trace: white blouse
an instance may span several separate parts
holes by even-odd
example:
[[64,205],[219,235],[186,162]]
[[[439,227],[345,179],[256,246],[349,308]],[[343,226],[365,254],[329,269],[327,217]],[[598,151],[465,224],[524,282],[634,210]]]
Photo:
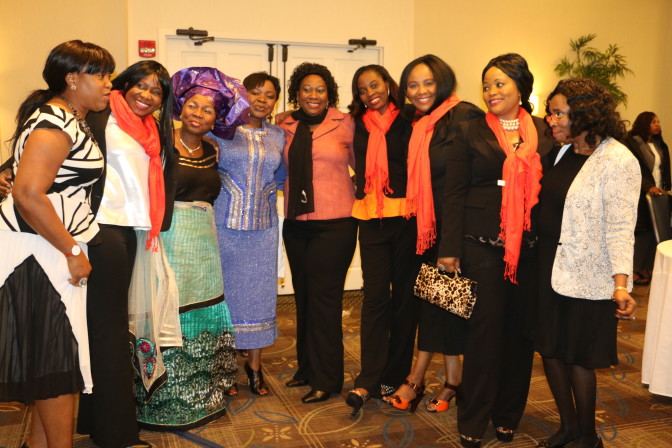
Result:
[[138,230],[151,230],[151,223],[149,215],[149,189],[148,185],[149,163],[150,158],[140,143],[124,132],[119,126],[114,115],[110,114],[105,133],[107,148],[107,170],[104,191],[99,210],[96,218],[99,223],[120,226],[133,227]]

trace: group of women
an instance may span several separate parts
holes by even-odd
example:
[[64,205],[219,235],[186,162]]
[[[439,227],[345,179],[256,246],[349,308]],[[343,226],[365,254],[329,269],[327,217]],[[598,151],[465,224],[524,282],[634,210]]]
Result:
[[[285,241],[297,293],[297,371],[287,387],[311,386],[304,403],[323,401],[342,387],[341,293],[355,235],[344,202],[348,202],[358,223],[364,281],[361,329],[361,371],[346,399],[355,416],[370,397],[380,397],[396,408],[414,411],[424,395],[425,373],[434,352],[443,353],[446,366],[444,387],[426,408],[431,412],[446,411],[452,398],[459,396],[458,427],[463,447],[479,447],[490,420],[500,441],[510,442],[525,410],[534,350],[541,352],[561,418],[561,428],[550,438],[539,443],[540,447],[603,446],[595,430],[595,369],[617,364],[615,335],[618,319],[632,319],[636,304],[630,295],[634,228],[640,179],[638,163],[618,140],[625,134],[613,97],[598,83],[583,79],[562,80],[547,100],[547,121],[531,116],[530,96],[534,78],[524,58],[514,53],[492,58],[481,73],[486,114],[455,96],[456,78],[447,63],[430,54],[412,61],[403,71],[399,87],[382,66],[359,68],[352,81],[351,117],[332,109],[337,100],[335,82],[326,68],[312,63],[299,66],[290,80],[290,100],[299,109],[280,125],[288,132]],[[422,260],[436,263],[449,273],[458,272],[478,282],[478,300],[470,320],[464,320],[413,298],[413,283]],[[354,198],[346,167],[356,160]],[[558,143],[571,145],[572,150],[559,157],[550,133]],[[418,323],[418,357],[412,366],[413,341]]]
[[[532,74],[521,55],[507,54],[492,58],[481,72],[486,113],[457,97],[455,72],[435,55],[420,56],[405,67],[398,86],[383,66],[360,67],[353,78],[350,114],[338,111],[338,88],[330,71],[321,64],[303,63],[295,69],[288,84],[288,102],[296,108],[276,127],[267,121],[282,90],[277,79],[264,73],[251,74],[240,84],[213,68],[191,67],[172,76],[153,60],[134,64],[110,82],[115,63],[106,49],[72,40],[53,49],[42,72],[49,89],[34,92],[20,107],[14,139],[13,188],[1,205],[0,242],[10,255],[0,265],[1,358],[7,367],[0,370],[0,399],[35,404],[29,447],[70,446],[74,394],[82,391],[77,429],[102,447],[148,446],[140,440],[138,427],[187,429],[223,415],[226,395],[237,395],[235,347],[248,353],[244,367],[252,394],[269,394],[262,372],[261,351],[278,337],[275,313],[278,219],[275,209],[276,190],[284,189],[285,215],[283,237],[292,274],[297,314],[297,369],[286,387],[310,386],[303,403],[323,402],[343,387],[342,291],[359,230],[364,286],[361,327],[361,371],[345,401],[356,415],[370,397],[380,397],[395,408],[415,411],[425,393],[425,374],[434,353],[443,354],[446,380],[426,410],[443,413],[457,396],[460,440],[464,447],[479,447],[490,420],[500,441],[511,441],[525,409],[534,349],[540,351],[560,416],[561,428],[539,447],[603,446],[595,431],[595,369],[617,364],[615,333],[618,319],[632,319],[636,304],[629,294],[640,178],[638,161],[617,140],[625,134],[614,100],[598,83],[583,79],[562,80],[546,101],[547,120],[555,140],[573,149],[559,156],[544,121],[531,115]],[[468,321],[414,298],[413,287],[421,262],[435,263],[449,274],[458,272],[478,282],[478,301]],[[129,315],[134,363],[129,362]],[[417,328],[418,358],[412,363]],[[173,130],[173,117],[183,124]]]

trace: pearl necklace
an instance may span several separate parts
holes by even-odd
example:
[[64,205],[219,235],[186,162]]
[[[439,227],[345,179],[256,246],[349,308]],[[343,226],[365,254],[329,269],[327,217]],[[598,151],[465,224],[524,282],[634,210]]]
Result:
[[179,139],[184,148],[189,152],[190,157],[193,157],[194,153],[200,149],[201,148],[201,144],[199,142],[199,145],[195,148],[193,149],[189,148],[183,140],[181,136],[181,131],[179,131]]
[[507,120],[500,118],[500,121],[504,130],[511,131],[518,130],[519,128],[519,120],[518,118],[510,120]]
[[80,127],[80,128],[92,141],[96,146],[99,146],[93,134],[85,120],[81,117],[76,108],[70,103],[61,95],[54,95],[60,99],[71,109],[72,113]]

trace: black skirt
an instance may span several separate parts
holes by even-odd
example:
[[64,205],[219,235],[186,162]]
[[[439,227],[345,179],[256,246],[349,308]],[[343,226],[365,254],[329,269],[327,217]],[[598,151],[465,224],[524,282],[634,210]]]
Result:
[[578,365],[588,369],[599,369],[618,364],[617,350],[616,345],[618,320],[615,316],[617,306],[613,301],[573,298],[561,295],[554,291],[551,286],[551,275],[555,251],[546,249],[543,239],[540,243],[540,287],[535,348],[542,356],[550,358],[560,358],[569,364]]
[[53,398],[61,395],[79,393],[85,386],[79,369],[78,348],[66,311],[59,294],[52,285],[47,275],[35,258],[31,255],[15,268],[0,289],[0,382],[0,401],[17,401],[29,405],[38,400]]

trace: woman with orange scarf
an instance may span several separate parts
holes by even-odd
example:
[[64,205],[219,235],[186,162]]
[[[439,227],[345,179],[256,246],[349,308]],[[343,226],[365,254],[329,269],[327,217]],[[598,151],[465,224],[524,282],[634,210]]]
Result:
[[353,216],[359,221],[359,237],[364,285],[364,296],[361,319],[361,370],[346,401],[355,416],[369,397],[385,395],[393,390],[390,386],[399,384],[409,372],[412,362],[419,304],[413,293],[413,285],[419,269],[420,259],[415,253],[416,227],[414,218],[406,219],[406,160],[412,123],[400,114],[398,98],[398,86],[383,66],[370,65],[359,68],[355,73],[352,83],[353,102],[349,107],[355,120],[355,133],[353,144],[355,154],[356,190]]
[[445,216],[439,260],[448,272],[461,271],[465,276],[478,282],[478,297],[472,316],[467,322],[460,404],[458,410],[458,426],[463,447],[479,447],[489,421],[493,421],[498,441],[510,442],[523,414],[529,389],[533,352],[531,335],[536,297],[534,206],[537,202],[542,174],[542,159],[550,152],[554,142],[544,133],[547,128],[543,120],[530,115],[532,107],[529,101],[534,79],[524,58],[517,54],[505,54],[492,59],[482,71],[483,98],[489,111],[485,117],[463,123],[447,162]]
[[[447,209],[443,203],[443,190],[447,180],[445,175],[448,156],[452,149],[458,125],[463,121],[483,114],[475,105],[460,101],[455,94],[456,78],[451,68],[442,60],[434,55],[425,55],[409,63],[402,73],[400,85],[400,104],[404,104],[407,98],[411,104],[403,113],[414,123],[408,150],[407,163],[406,216],[416,218],[417,232],[413,242],[414,249],[426,263],[436,263],[438,255],[439,243],[443,237],[442,225],[445,225]],[[420,312],[418,336],[418,357],[411,371],[394,395],[383,399],[398,409],[414,411],[424,395],[425,383],[425,374],[434,353],[438,352],[443,354],[446,370],[445,381],[440,393],[430,403],[427,409],[431,412],[446,411],[460,381],[460,367],[458,355],[462,353],[465,330],[465,320],[428,303],[420,301]]]
[[[154,61],[142,61],[131,66],[114,79],[109,109],[87,115],[87,120],[106,160],[105,173],[93,188],[92,207],[101,228],[98,244],[90,247],[89,255],[93,270],[89,282],[87,298],[87,315],[90,343],[92,376],[95,386],[93,394],[80,396],[77,431],[82,434],[89,434],[96,445],[108,448],[150,445],[140,441],[133,392],[133,369],[129,352],[129,288],[136,258],[136,247],[152,253],[157,249],[159,232],[170,227],[175,192],[172,177],[174,160],[172,139],[173,131],[171,114],[173,97],[170,76],[162,65]],[[140,241],[136,236],[136,230],[145,230],[147,236]],[[148,357],[147,368],[144,374],[148,374],[154,365]],[[158,123],[152,114],[160,110]]]

